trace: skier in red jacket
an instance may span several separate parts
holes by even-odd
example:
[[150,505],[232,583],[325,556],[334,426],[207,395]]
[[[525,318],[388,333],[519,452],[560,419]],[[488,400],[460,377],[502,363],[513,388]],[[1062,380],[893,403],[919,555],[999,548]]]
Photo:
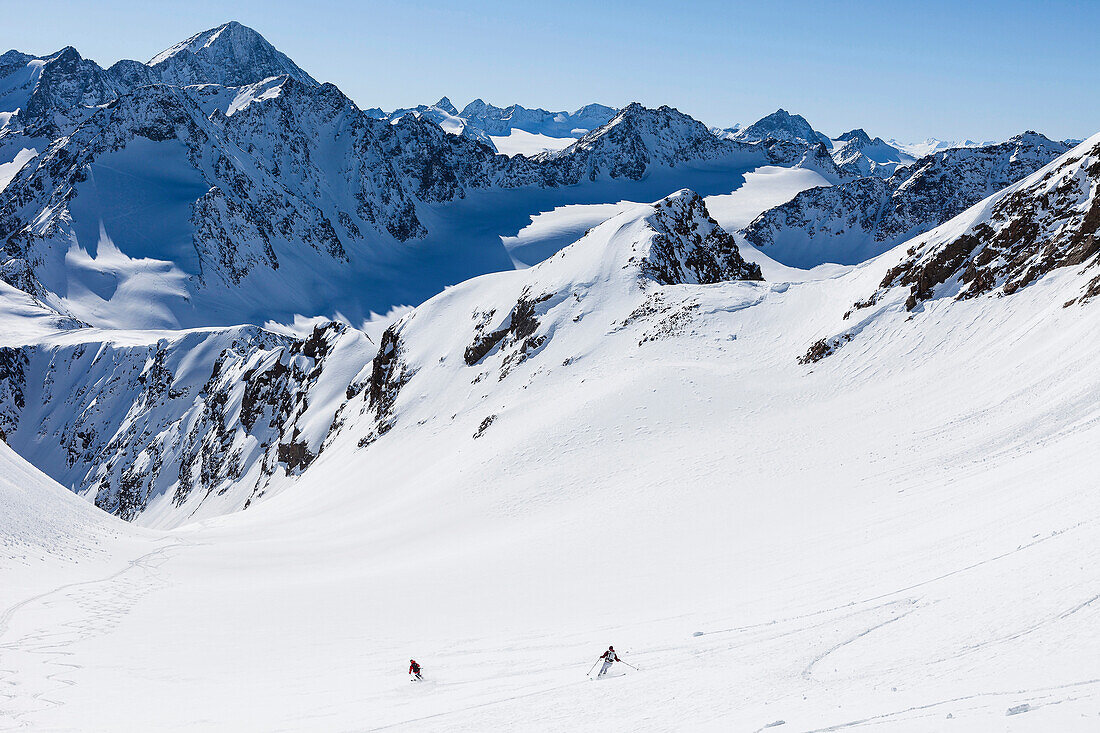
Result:
[[416,680],[422,680],[421,671],[421,666],[416,661],[411,659],[410,662],[409,674],[414,675]]
[[601,655],[600,659],[603,660],[603,665],[597,677],[601,677],[606,674],[614,662],[621,661],[618,657],[612,645],[609,649]]

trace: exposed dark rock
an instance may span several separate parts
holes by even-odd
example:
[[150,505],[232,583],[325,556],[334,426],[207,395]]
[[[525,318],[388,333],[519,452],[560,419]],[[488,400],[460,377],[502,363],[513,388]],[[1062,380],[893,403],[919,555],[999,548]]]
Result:
[[466,349],[464,353],[464,361],[469,366],[473,366],[480,362],[509,332],[509,328],[502,328],[485,334],[476,334],[473,342]]
[[844,344],[848,342],[853,338],[851,334],[844,334],[828,339],[824,338],[820,339],[812,344],[804,355],[798,359],[798,363],[804,365],[815,363],[831,355]]
[[19,416],[25,406],[26,371],[28,364],[28,358],[24,349],[0,347],[0,440],[7,441],[9,434],[17,428]]
[[[518,347],[505,356],[501,377],[506,376],[507,371],[526,358],[527,353],[536,349],[544,343],[544,338],[533,337],[539,326],[539,320],[536,313],[536,306],[550,299],[553,294],[547,293],[535,298],[531,297],[529,291],[525,290],[521,295],[501,327],[487,333],[482,331],[488,325],[488,320],[484,320],[476,326],[473,342],[464,351],[464,361],[469,367],[479,363],[496,347],[500,344],[502,352],[511,346]],[[495,310],[485,315],[491,318]]]
[[494,414],[488,416],[481,422],[477,431],[473,434],[473,438],[476,439],[480,438],[496,419],[496,415]]
[[[909,310],[934,297],[939,286],[953,280],[959,284],[953,297],[960,300],[973,298],[999,290],[1002,295],[1011,295],[1057,268],[1073,266],[1095,267],[1100,249],[1096,236],[1100,227],[1100,204],[1096,196],[1100,181],[1100,167],[1092,161],[1100,158],[1100,145],[1086,159],[1068,158],[1036,183],[1008,192],[993,204],[987,217],[974,225],[965,233],[948,241],[934,244],[920,244],[910,250],[904,260],[887,272],[874,299],[881,297],[882,291],[895,287],[910,287],[905,306]],[[1090,283],[1081,302],[1089,300]]]
[[288,475],[292,473],[297,473],[309,466],[315,458],[309,449],[307,444],[303,442],[297,442],[293,439],[287,443],[280,443],[278,446],[278,460],[286,465]]
[[649,252],[641,264],[641,275],[662,284],[680,284],[687,283],[710,284],[730,280],[763,280],[759,265],[745,261],[741,256],[734,239],[709,216],[702,198],[694,191],[682,191],[655,204],[655,213],[650,219],[650,224],[655,231]]
[[399,324],[393,324],[383,333],[378,352],[373,361],[369,392],[368,406],[374,412],[375,426],[372,440],[385,434],[393,427],[393,408],[400,391],[411,378],[414,373],[402,359],[403,348],[399,333]]

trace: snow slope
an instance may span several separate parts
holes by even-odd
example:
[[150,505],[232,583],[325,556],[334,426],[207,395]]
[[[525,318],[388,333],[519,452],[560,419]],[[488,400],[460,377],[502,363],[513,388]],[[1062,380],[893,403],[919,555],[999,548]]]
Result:
[[[317,83],[250,29],[231,23],[195,36],[145,64],[124,61],[104,71],[69,48],[43,59],[13,52],[0,57],[0,149],[10,184],[0,190],[0,327],[0,730],[827,730],[1094,731],[1100,722],[1097,440],[1099,436],[1100,136],[1065,155],[1046,139],[937,153],[897,187],[914,195],[889,232],[901,245],[864,252],[850,265],[797,270],[730,235],[766,209],[822,197],[845,222],[890,185],[876,176],[842,181],[871,158],[834,149],[801,118],[781,111],[754,126],[761,143],[738,142],[668,107],[584,108],[573,115],[483,105],[480,113],[503,130],[579,135],[566,149],[509,158],[475,142],[447,99],[389,121]],[[609,642],[633,665],[595,683],[584,675]],[[403,672],[411,655],[424,664],[427,681],[410,686]],[[23,107],[50,139],[23,135]],[[317,314],[363,323],[376,340]],[[120,523],[70,491],[107,510],[158,530]]]
[[543,134],[527,132],[518,128],[510,131],[508,135],[490,137],[498,152],[509,156],[518,155],[533,156],[543,152],[562,150],[575,142],[576,138],[570,137],[553,137]]
[[139,599],[159,587],[156,570],[176,548],[170,538],[160,537],[133,527],[90,506],[25,461],[0,440],[0,606],[0,729],[44,729],[31,721],[60,704],[53,696],[71,684],[70,675],[82,669],[72,658],[72,648],[81,641],[111,631]]
[[[89,637],[72,646],[72,684],[53,694],[59,705],[23,718],[38,729],[548,730],[695,730],[1088,731],[1100,721],[1097,545],[1100,535],[1095,446],[1100,430],[1096,302],[1061,307],[1090,277],[1075,267],[1059,267],[1009,296],[933,300],[915,316],[905,309],[906,288],[888,289],[853,340],[816,365],[797,362],[812,340],[833,333],[843,311],[905,257],[904,247],[826,279],[774,282],[667,276],[715,259],[688,255],[703,242],[722,240],[688,193],[669,202],[620,213],[551,259],[527,270],[487,275],[443,292],[405,317],[389,332],[368,383],[359,384],[329,445],[295,487],[241,512],[175,531],[173,541],[189,543],[158,568],[157,587],[120,618],[109,636]],[[584,674],[610,642],[639,670],[593,683]],[[21,663],[17,700],[41,680],[41,669]],[[427,681],[410,686],[404,673],[410,656],[424,664]],[[87,618],[86,606],[62,604],[57,621]]]

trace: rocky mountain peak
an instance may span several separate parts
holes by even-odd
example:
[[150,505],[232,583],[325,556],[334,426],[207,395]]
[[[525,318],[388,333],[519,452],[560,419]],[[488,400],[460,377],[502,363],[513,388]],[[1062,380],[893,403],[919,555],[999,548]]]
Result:
[[444,96],[432,106],[436,108],[444,111],[452,115],[458,116],[458,110],[449,99],[448,97]]
[[661,284],[711,284],[728,280],[763,280],[759,265],[748,263],[742,258],[732,236],[722,229],[710,215],[701,196],[691,189],[682,189],[653,204],[654,213],[645,219],[655,233],[649,252],[644,259],[641,268],[642,275]]
[[854,141],[861,146],[871,145],[872,141],[868,134],[861,128],[857,128],[842,134],[835,139],[846,142]]
[[227,86],[243,86],[274,76],[286,75],[309,84],[318,84],[315,80],[254,30],[235,21],[197,34],[157,54],[147,63],[165,83],[183,86],[202,83],[215,83]]
[[820,142],[830,145],[828,137],[814,130],[805,118],[800,115],[792,114],[781,108],[736,133],[736,138],[748,142],[759,142],[770,138],[792,142],[799,142],[812,145]]

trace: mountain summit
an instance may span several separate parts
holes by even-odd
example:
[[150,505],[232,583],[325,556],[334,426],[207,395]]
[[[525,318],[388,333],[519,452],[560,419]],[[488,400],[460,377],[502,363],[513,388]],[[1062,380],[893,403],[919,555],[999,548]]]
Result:
[[827,136],[813,129],[807,120],[800,115],[790,113],[783,109],[778,110],[733,134],[737,139],[747,142],[759,142],[770,138],[791,142],[798,142],[812,145],[820,142],[831,148],[832,143]]
[[254,83],[273,76],[286,75],[315,86],[316,81],[254,30],[234,20],[221,26],[197,34],[157,54],[147,64],[166,83],[182,86],[200,83],[215,83],[227,86],[241,86]]

